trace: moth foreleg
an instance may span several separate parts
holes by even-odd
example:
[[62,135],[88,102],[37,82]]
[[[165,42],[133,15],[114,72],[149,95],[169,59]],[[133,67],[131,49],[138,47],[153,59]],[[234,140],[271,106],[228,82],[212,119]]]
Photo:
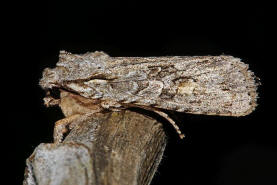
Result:
[[63,139],[64,134],[68,132],[69,132],[70,129],[72,129],[72,124],[73,122],[78,120],[82,115],[80,114],[74,114],[74,115],[67,117],[56,122],[55,124],[53,138],[54,136],[54,143],[61,143]]

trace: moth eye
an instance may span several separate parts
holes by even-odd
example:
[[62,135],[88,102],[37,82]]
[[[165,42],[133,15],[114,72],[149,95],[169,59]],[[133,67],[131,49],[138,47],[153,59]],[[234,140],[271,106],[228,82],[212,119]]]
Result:
[[57,88],[51,88],[53,89],[49,89],[49,95],[55,99],[60,99],[60,90]]

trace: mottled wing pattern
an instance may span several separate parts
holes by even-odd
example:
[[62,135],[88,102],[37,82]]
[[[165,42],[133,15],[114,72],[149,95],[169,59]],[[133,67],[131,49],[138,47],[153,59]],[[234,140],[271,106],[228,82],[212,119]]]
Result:
[[46,70],[44,76],[52,76],[50,81],[48,77],[47,83],[42,80],[41,84],[48,88],[49,86],[63,88],[77,93],[87,98],[116,101],[122,104],[129,104],[140,105],[196,114],[222,115],[239,116],[246,115],[253,111],[256,105],[256,85],[253,73],[247,69],[249,67],[238,59],[231,56],[212,56],[190,57],[111,57],[101,52],[92,53],[83,55],[62,54],[56,68]]
[[[123,103],[131,103],[140,105],[149,106],[182,112],[188,112],[198,114],[212,114],[238,116],[246,115],[253,111],[256,105],[256,86],[253,73],[248,70],[248,66],[240,61],[240,59],[229,56],[208,56],[203,57],[161,57],[160,60],[151,61],[151,58],[128,58],[129,64],[122,68],[122,66],[112,72],[116,75],[121,77],[108,83],[112,86],[114,98]],[[141,63],[136,64],[136,61],[145,61],[142,66]]]

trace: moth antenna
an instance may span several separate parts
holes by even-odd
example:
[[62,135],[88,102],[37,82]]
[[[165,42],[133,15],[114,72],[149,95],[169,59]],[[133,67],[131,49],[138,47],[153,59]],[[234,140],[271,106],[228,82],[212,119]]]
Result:
[[153,110],[153,111],[163,117],[171,123],[171,124],[175,129],[179,135],[179,136],[182,140],[185,136],[181,131],[177,124],[176,124],[174,120],[169,117],[168,114],[165,113],[161,111],[155,110]]

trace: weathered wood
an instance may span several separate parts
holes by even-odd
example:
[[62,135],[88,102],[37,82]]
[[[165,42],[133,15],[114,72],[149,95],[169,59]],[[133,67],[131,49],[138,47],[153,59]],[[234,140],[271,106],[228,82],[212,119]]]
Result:
[[146,185],[150,183],[161,159],[166,145],[166,137],[162,128],[162,124],[151,118],[138,113],[127,110],[122,112],[96,113],[93,118],[89,118],[74,128],[61,144],[41,144],[36,148],[34,152],[27,160],[27,168],[26,166],[24,185],[31,185],[38,184],[41,185],[61,185],[65,184],[70,185],[106,185],[110,184],[117,185]]

